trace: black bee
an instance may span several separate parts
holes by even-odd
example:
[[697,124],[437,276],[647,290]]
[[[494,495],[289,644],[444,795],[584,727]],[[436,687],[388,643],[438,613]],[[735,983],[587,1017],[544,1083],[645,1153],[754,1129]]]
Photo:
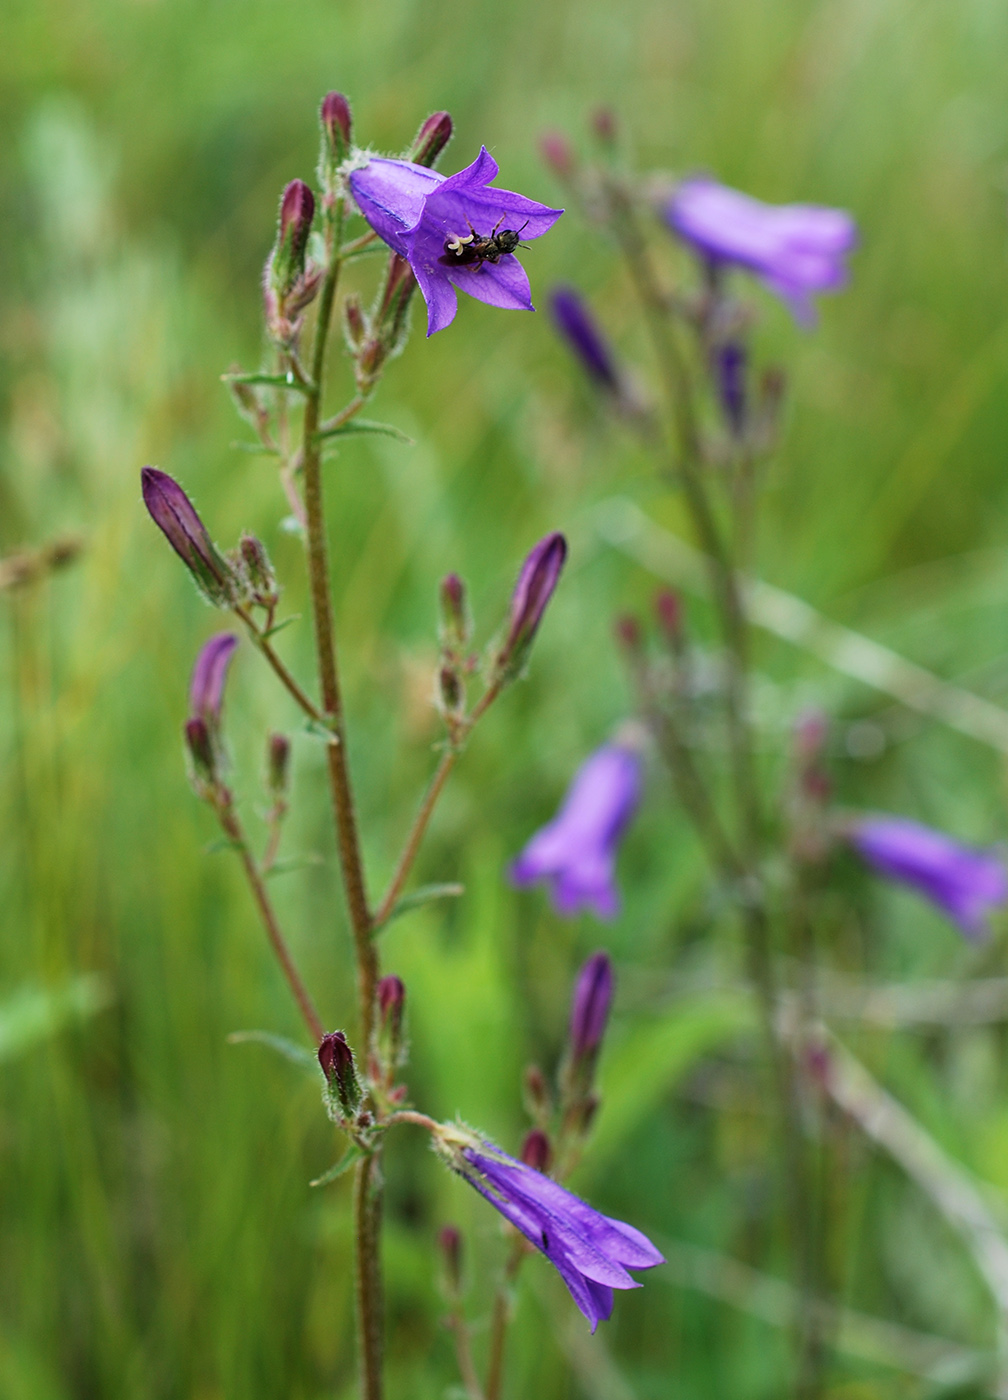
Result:
[[444,254],[440,260],[443,264],[467,266],[475,264],[478,271],[485,261],[495,265],[502,256],[513,253],[520,243],[520,236],[526,224],[518,231],[500,227],[504,219],[503,214],[488,236],[479,235],[468,220],[469,233],[464,236],[452,233],[445,241]]

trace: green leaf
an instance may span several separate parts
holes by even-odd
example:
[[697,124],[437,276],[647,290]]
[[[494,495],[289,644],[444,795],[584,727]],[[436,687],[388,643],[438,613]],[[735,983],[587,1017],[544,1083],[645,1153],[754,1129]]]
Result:
[[269,640],[301,618],[301,614],[295,614],[276,623],[272,626],[259,634],[260,640]]
[[220,377],[223,383],[230,384],[263,385],[307,395],[312,392],[313,386],[302,383],[289,371],[286,375],[259,373],[225,374]]
[[351,1143],[346,1152],[336,1163],[321,1176],[309,1182],[310,1187],[317,1187],[326,1185],[344,1174],[360,1160],[364,1155],[360,1148]]
[[339,743],[338,735],[329,727],[312,718],[307,718],[303,727],[305,733],[327,744]]
[[94,973],[72,978],[61,986],[50,988],[23,986],[0,1005],[0,1061],[12,1058],[54,1035],[68,1025],[86,1019],[109,1006],[113,999],[110,988],[104,979]]
[[324,857],[317,853],[307,853],[302,855],[288,857],[276,860],[264,873],[267,880],[276,876],[313,866],[323,866],[326,862]]
[[353,418],[343,425],[327,430],[321,430],[315,435],[317,442],[339,437],[364,434],[389,436],[407,445],[415,445],[414,440],[393,425],[357,418]]
[[727,1042],[754,1029],[754,1012],[751,1000],[743,994],[707,993],[670,1007],[661,1018],[637,1024],[618,1042],[604,1049],[600,1091],[603,1104],[580,1173],[586,1177],[594,1176],[699,1060]]
[[425,885],[399,899],[393,907],[385,921],[379,928],[384,928],[395,919],[433,900],[460,897],[464,892],[465,887],[458,883],[442,883]]
[[254,1043],[262,1044],[272,1049],[286,1059],[317,1076],[320,1072],[320,1066],[316,1054],[284,1036],[264,1030],[250,1030],[231,1033],[227,1038],[229,1044]]

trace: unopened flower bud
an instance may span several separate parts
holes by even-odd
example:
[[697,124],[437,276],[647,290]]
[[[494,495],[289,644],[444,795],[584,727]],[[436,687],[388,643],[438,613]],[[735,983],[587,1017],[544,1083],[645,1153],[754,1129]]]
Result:
[[440,639],[443,649],[453,652],[459,652],[467,646],[471,635],[471,620],[468,609],[465,584],[457,574],[452,573],[444,577],[439,585]]
[[642,649],[642,630],[639,620],[631,614],[624,614],[616,619],[614,626],[614,633],[619,644],[629,653],[636,654]]
[[324,1036],[318,1051],[318,1058],[327,1082],[331,1107],[340,1118],[353,1119],[361,1102],[361,1092],[356,1073],[353,1054],[342,1031],[335,1031]]
[[286,186],[281,199],[278,234],[270,265],[270,282],[280,298],[285,298],[305,271],[305,254],[315,209],[314,196],[309,186],[301,180],[293,180]]
[[332,167],[337,167],[345,160],[351,146],[352,120],[349,104],[345,96],[340,93],[333,91],[327,94],[322,103],[320,113],[320,119],[329,160]]
[[557,531],[543,538],[533,549],[524,562],[512,596],[508,631],[496,663],[498,673],[510,678],[519,673],[525,661],[542,617],[555,589],[566,558],[567,546],[564,536]]
[[599,951],[589,958],[579,972],[572,999],[569,1033],[570,1054],[575,1061],[596,1057],[605,1030],[613,997],[614,981],[611,961],[605,951]]
[[460,1231],[452,1225],[446,1225],[439,1231],[438,1244],[445,1262],[448,1285],[451,1293],[457,1294],[461,1289],[462,1237]]
[[612,396],[620,397],[622,389],[621,378],[611,349],[585,301],[573,287],[559,286],[551,293],[550,307],[554,325],[592,382]]
[[287,792],[289,777],[290,741],[283,733],[275,732],[269,735],[267,746],[267,784],[270,794],[276,800],[283,798]]
[[548,1170],[552,1154],[549,1139],[545,1132],[538,1128],[533,1128],[527,1134],[523,1143],[520,1156],[523,1163],[544,1174]]
[[280,594],[275,574],[264,545],[257,537],[246,533],[241,536],[239,543],[239,551],[245,573],[255,601],[266,607],[275,606]]
[[568,139],[562,132],[550,131],[542,135],[539,143],[540,155],[547,166],[560,180],[570,180],[577,169],[576,155]]
[[238,637],[228,632],[213,637],[200,649],[191,677],[189,696],[190,717],[203,719],[213,732],[220,724],[224,687],[231,659],[238,644]]
[[379,981],[377,992],[381,1026],[396,1042],[400,1039],[406,992],[404,984],[398,976],[388,974]]
[[367,325],[361,305],[359,296],[355,293],[351,293],[344,301],[344,321],[345,335],[348,347],[352,351],[358,349],[367,334]]
[[745,346],[738,342],[731,341],[717,346],[714,352],[714,372],[719,402],[730,431],[735,437],[740,436],[745,426],[747,413],[746,390],[746,376],[748,357]]
[[663,589],[655,597],[655,611],[660,628],[667,642],[675,649],[681,646],[683,638],[683,609],[680,595],[669,589]]
[[230,608],[240,595],[239,581],[232,568],[218,551],[198,514],[184,491],[168,474],[151,467],[144,467],[141,474],[143,499],[151,516],[188,569],[204,597],[215,606]]
[[216,771],[216,756],[208,725],[203,718],[196,716],[187,720],[184,731],[187,749],[191,759],[193,777],[197,782],[210,783],[214,782]]
[[526,1067],[524,1077],[525,1101],[530,1115],[537,1119],[547,1117],[552,1110],[552,1095],[544,1073],[538,1065],[531,1064]]
[[465,699],[465,692],[462,680],[457,669],[452,666],[442,666],[438,673],[438,699],[440,708],[446,715],[458,714],[463,707]]
[[427,167],[433,167],[450,140],[453,132],[453,124],[450,115],[444,111],[439,111],[428,117],[422,124],[407,154],[406,158],[414,163]]
[[615,142],[618,132],[618,125],[615,113],[612,109],[606,106],[599,106],[592,112],[590,120],[591,129],[598,140],[605,145],[611,145]]

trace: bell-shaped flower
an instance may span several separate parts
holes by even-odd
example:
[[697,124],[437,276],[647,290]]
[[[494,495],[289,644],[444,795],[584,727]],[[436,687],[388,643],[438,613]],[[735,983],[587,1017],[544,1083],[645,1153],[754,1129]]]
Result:
[[865,861],[882,877],[911,887],[942,911],[970,938],[981,938],[989,934],[988,917],[991,910],[1008,902],[1008,873],[1001,857],[993,851],[966,847],[944,834],[909,819],[879,815],[855,821],[848,830],[849,840]]
[[410,263],[428,308],[428,336],[449,325],[457,312],[456,288],[494,307],[533,310],[528,279],[514,252],[520,241],[540,237],[563,213],[514,192],[490,187],[490,183],[498,174],[498,165],[483,147],[474,163],[449,177],[409,161],[375,157],[349,175],[350,188],[361,213],[383,241]]
[[504,1153],[497,1145],[460,1125],[439,1125],[434,1144],[447,1162],[557,1268],[574,1301],[595,1332],[599,1320],[608,1320],[613,1310],[614,1290],[640,1287],[627,1270],[653,1268],[665,1260],[643,1233],[624,1222],[605,1216],[537,1169]]
[[810,325],[816,318],[810,294],[840,289],[848,280],[845,258],[858,241],[855,220],[846,211],[817,205],[770,205],[706,177],[699,176],[682,180],[665,209],[665,217],[674,231],[714,264],[734,264],[756,272],[767,287],[786,302],[798,322]]
[[511,866],[511,879],[521,887],[542,879],[550,883],[554,906],[559,914],[570,917],[586,906],[603,919],[614,918],[621,902],[615,882],[615,859],[618,845],[639,804],[642,791],[642,760],[635,748],[619,743],[609,743],[596,750],[579,769],[555,818],[535,834]]

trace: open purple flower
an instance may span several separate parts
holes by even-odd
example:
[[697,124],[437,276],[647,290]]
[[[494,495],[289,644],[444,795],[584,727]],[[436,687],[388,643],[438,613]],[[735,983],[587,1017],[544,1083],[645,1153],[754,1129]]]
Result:
[[624,745],[611,742],[595,751],[579,769],[555,818],[533,836],[511,867],[511,879],[521,887],[542,879],[551,883],[554,906],[561,915],[570,916],[587,906],[601,918],[614,918],[619,908],[619,896],[615,883],[615,858],[618,844],[638,806],[642,788],[642,763],[638,752]]
[[456,288],[490,305],[512,309],[533,309],[528,278],[513,252],[520,240],[539,238],[563,213],[511,191],[489,188],[499,166],[483,147],[473,164],[449,177],[408,161],[375,157],[349,175],[349,184],[360,211],[377,234],[411,265],[428,308],[428,336],[450,324],[457,311]]
[[809,294],[840,289],[847,280],[845,256],[855,245],[858,236],[853,218],[845,211],[817,205],[770,205],[723,185],[708,177],[698,176],[682,180],[666,207],[665,216],[672,228],[712,263],[740,265],[758,274],[770,290],[785,300],[798,322],[809,325],[816,318]]
[[862,857],[881,876],[912,887],[939,908],[970,938],[981,938],[989,934],[988,917],[990,910],[1008,901],[1008,874],[1001,858],[995,852],[965,847],[944,834],[905,818],[878,816],[857,821],[850,827],[849,838]]
[[504,1153],[493,1143],[463,1128],[443,1127],[437,1144],[452,1166],[539,1251],[557,1268],[575,1303],[595,1332],[598,1322],[611,1317],[614,1290],[640,1287],[626,1270],[652,1268],[665,1261],[661,1254],[641,1232],[621,1221],[609,1218],[536,1169]]

